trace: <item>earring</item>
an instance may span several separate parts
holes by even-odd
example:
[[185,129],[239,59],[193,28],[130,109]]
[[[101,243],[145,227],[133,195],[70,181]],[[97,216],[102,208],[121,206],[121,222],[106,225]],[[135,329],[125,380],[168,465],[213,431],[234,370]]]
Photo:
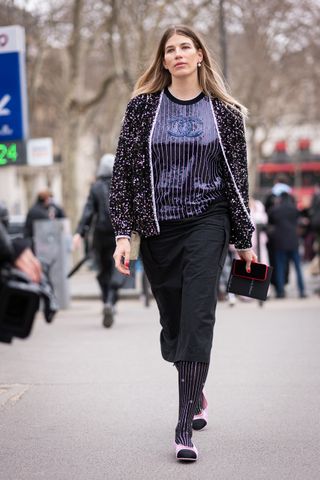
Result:
[[198,62],[197,66],[200,68],[201,66],[201,62]]

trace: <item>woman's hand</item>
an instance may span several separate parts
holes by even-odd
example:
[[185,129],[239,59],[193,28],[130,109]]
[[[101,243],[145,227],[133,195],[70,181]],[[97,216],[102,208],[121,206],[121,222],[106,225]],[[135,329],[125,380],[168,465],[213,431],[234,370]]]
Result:
[[129,270],[130,263],[130,251],[131,249],[130,240],[126,238],[121,238],[117,240],[116,248],[113,257],[115,261],[115,266],[119,272],[125,275],[130,275],[130,268]]
[[240,250],[239,252],[237,249],[237,254],[239,255],[240,259],[245,261],[246,263],[246,270],[249,274],[251,270],[251,262],[257,262],[257,256],[253,250],[251,249],[247,250],[243,250],[245,251]]

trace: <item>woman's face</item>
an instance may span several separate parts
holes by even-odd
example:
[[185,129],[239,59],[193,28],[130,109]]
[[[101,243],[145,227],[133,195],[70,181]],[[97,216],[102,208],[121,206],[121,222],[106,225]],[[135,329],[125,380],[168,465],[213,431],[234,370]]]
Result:
[[197,64],[202,61],[203,57],[201,49],[196,49],[192,40],[186,36],[178,34],[175,34],[170,37],[166,43],[165,47],[163,64],[166,69],[168,69],[171,75],[178,78],[191,75],[197,72]]

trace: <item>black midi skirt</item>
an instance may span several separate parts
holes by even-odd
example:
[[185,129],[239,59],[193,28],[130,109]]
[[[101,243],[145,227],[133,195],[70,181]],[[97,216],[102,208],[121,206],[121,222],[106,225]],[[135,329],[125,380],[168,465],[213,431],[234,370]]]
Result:
[[227,201],[221,201],[212,204],[204,213],[198,216],[177,221],[169,221],[160,223],[160,235],[141,239],[141,253],[144,266],[154,296],[159,310],[161,328],[160,341],[162,357],[169,362],[192,361],[209,363],[212,345],[219,278],[227,254],[230,232],[230,226]]

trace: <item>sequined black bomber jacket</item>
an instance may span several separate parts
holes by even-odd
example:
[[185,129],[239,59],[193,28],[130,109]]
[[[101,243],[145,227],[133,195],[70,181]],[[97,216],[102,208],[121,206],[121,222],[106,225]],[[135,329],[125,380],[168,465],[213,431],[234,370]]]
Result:
[[[143,236],[147,237],[161,234],[157,215],[154,190],[152,160],[152,135],[162,99],[163,92],[149,94],[142,94],[132,99],[128,104],[122,125],[116,155],[110,194],[110,215],[116,236],[130,236],[132,231],[137,231]],[[229,205],[231,228],[230,242],[239,250],[251,248],[251,238],[254,228],[250,215],[248,204],[248,182],[247,157],[244,122],[241,112],[233,108],[217,98],[211,98],[212,115],[217,129],[224,160],[223,166],[225,187],[225,192]]]

